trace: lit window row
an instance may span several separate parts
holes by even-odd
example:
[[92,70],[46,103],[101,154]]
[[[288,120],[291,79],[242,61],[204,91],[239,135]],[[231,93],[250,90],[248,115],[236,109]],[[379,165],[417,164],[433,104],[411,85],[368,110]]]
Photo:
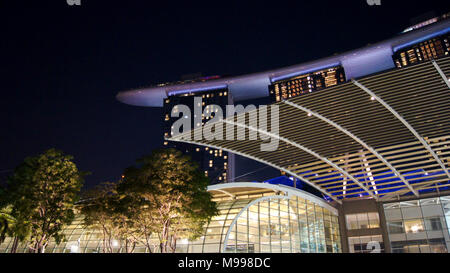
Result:
[[270,95],[274,101],[278,101],[286,99],[308,93],[318,90],[336,85],[340,83],[345,82],[345,75],[344,70],[341,66],[337,67],[326,69],[303,75],[292,78],[288,80],[284,80],[276,82],[269,86],[269,91]]
[[379,228],[380,226],[379,220],[379,216],[377,212],[370,212],[368,213],[348,214],[346,215],[346,219],[347,229],[349,230],[362,229],[366,229]]
[[438,37],[416,44],[408,48],[401,50],[397,52],[393,55],[394,63],[398,68],[419,63],[426,61],[443,57],[449,55],[450,49],[449,38],[450,36],[448,34],[443,36]]

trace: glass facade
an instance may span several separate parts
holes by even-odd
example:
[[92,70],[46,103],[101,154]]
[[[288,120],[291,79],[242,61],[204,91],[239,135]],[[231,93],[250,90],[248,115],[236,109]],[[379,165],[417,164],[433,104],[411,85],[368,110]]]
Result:
[[401,252],[425,253],[434,252],[434,253],[449,252],[450,242],[449,234],[450,220],[450,196],[423,199],[383,204],[386,217],[386,222],[391,244],[392,252],[396,253]]
[[[185,253],[216,253],[221,252],[244,253],[293,253],[336,253],[341,252],[341,241],[337,215],[337,211],[319,198],[300,190],[276,185],[256,183],[230,183],[218,185],[214,189],[210,189],[218,206],[219,212],[205,227],[203,236],[194,241],[183,239],[178,239],[176,252]],[[73,223],[64,229],[66,240],[58,245],[52,240],[47,247],[45,252],[54,253],[68,253],[72,252],[91,253],[104,252],[101,231],[84,229],[82,215],[78,215]],[[113,238],[111,244],[114,252],[125,252],[123,241]],[[0,245],[0,252],[9,252],[13,242],[12,238],[7,238],[4,243]],[[133,252],[150,252],[145,247],[137,245]],[[19,247],[18,252],[26,252],[26,247],[23,245]],[[159,248],[155,247],[151,252],[157,252]],[[156,236],[153,244],[158,245]]]
[[[64,228],[63,232],[65,236],[65,241],[57,245],[54,240],[50,241],[45,251],[47,253],[93,253],[100,252],[102,247],[101,232],[96,230],[88,230],[83,228],[83,218],[80,214],[75,219],[71,224]],[[13,244],[13,238],[6,238],[5,242],[0,245],[0,253],[9,252]],[[26,246],[22,244],[18,248],[17,252],[22,253],[27,251]],[[113,241],[112,245],[118,249],[119,245],[119,241]]]
[[379,221],[379,217],[378,213],[374,212],[367,212],[369,213],[348,214],[347,213],[346,218],[347,230],[364,229],[380,228]]
[[270,198],[254,204],[244,210],[237,220],[234,225],[230,227],[230,235],[225,243],[225,252],[247,252],[290,253],[295,252],[312,253],[339,252],[340,246],[340,239],[336,215],[332,215],[330,211],[307,200],[297,197],[293,197],[288,199]]
[[347,232],[347,238],[349,250],[347,250],[351,253],[381,253],[385,252],[383,236],[381,235],[380,218],[378,212],[369,212],[362,212],[349,214],[345,214],[345,221]]

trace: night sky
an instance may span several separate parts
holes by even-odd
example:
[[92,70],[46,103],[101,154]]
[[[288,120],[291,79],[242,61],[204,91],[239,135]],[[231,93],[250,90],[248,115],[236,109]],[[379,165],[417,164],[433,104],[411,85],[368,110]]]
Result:
[[[68,6],[65,0],[42,1],[0,1],[0,24],[1,28],[0,49],[1,59],[0,174],[4,174],[18,165],[26,156],[38,154],[49,148],[54,147],[74,156],[79,169],[92,172],[86,179],[86,188],[104,181],[116,181],[124,170],[141,156],[162,145],[162,112],[160,108],[148,108],[125,105],[115,100],[117,92],[162,82],[179,80],[182,75],[200,72],[204,75],[236,75],[267,70],[317,59],[377,42],[394,36],[410,25],[410,19],[430,11],[440,14],[450,11],[448,1],[393,1],[381,0],[381,6],[369,6],[365,0],[351,1],[284,1],[232,2],[209,1],[205,3],[160,1],[166,4],[156,4],[152,1],[117,1],[81,0],[81,6]],[[238,175],[249,170],[238,170]]]

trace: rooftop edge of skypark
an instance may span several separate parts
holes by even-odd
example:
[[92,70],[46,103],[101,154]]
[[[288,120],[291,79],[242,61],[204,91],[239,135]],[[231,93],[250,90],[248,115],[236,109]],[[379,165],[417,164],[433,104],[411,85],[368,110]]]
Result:
[[116,99],[123,103],[137,106],[156,107],[162,107],[164,99],[171,93],[195,92],[195,90],[204,90],[213,89],[218,86],[227,87],[236,101],[259,98],[269,96],[268,87],[272,82],[339,65],[343,67],[347,80],[358,78],[382,71],[391,69],[396,67],[391,56],[398,50],[409,46],[450,32],[450,18],[428,26],[401,34],[393,38],[340,54],[292,66],[261,72],[230,77],[209,79],[204,81],[196,81],[172,85],[168,84],[119,92],[116,96]]

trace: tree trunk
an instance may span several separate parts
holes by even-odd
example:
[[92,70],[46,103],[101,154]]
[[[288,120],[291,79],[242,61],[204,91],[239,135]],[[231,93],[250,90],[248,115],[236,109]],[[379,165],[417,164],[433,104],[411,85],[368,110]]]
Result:
[[18,237],[16,237],[18,236],[14,237],[14,240],[11,248],[10,253],[16,253],[17,251],[17,249],[19,241]]
[[42,244],[41,245],[39,248],[39,251],[37,252],[41,253],[45,253],[45,250],[46,246]]
[[45,252],[45,248],[47,244],[45,241],[46,237],[44,234],[36,243],[35,249],[37,253],[43,253]]
[[171,238],[169,246],[170,246],[172,253],[175,253],[176,249],[176,242],[177,240],[175,235],[172,235]]

